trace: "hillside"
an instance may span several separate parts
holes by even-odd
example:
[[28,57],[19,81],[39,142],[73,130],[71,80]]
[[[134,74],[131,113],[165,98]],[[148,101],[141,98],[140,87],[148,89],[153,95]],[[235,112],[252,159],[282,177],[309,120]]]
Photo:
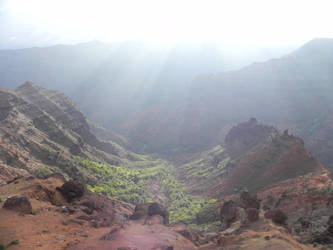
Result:
[[[128,145],[128,141],[87,120],[70,99],[60,92],[43,88],[31,82],[27,82],[13,91],[0,89],[0,105],[1,111],[0,124],[1,146],[0,189],[0,246],[15,249],[199,249],[265,249],[269,246],[273,249],[311,249],[315,245],[331,247],[333,240],[330,235],[331,204],[333,184],[326,169],[306,151],[302,140],[285,132],[281,133],[275,128],[258,123],[254,118],[231,128],[225,139],[224,145],[192,157],[192,161],[177,167],[164,160],[134,153],[123,147]],[[274,214],[277,209],[284,215],[282,224]],[[305,221],[312,227],[302,227],[301,219]],[[102,140],[97,138],[91,131],[95,132]],[[261,200],[255,198],[255,192]],[[295,197],[296,204],[290,197]],[[241,191],[248,190],[251,194]]]
[[274,128],[258,123],[253,117],[249,121],[239,124],[231,129],[226,136],[223,146],[217,146],[210,150],[202,153],[190,162],[183,165],[178,168],[178,174],[186,182],[190,192],[195,194],[208,195],[213,198],[218,198],[245,190],[252,192],[257,192],[262,189],[266,189],[269,185],[309,174],[318,175],[328,172],[304,147],[303,140],[287,133],[289,131],[280,132]]
[[89,190],[117,199],[134,204],[151,201],[156,201],[170,208],[170,222],[183,221],[191,222],[195,220],[193,209],[199,211],[202,204],[206,202],[204,198],[188,196],[185,192],[186,187],[175,178],[175,167],[167,161],[146,155],[141,155],[131,152],[112,140],[114,138],[122,144],[126,144],[126,140],[96,125],[93,126],[95,132],[103,131],[103,141],[99,139],[91,132],[89,124],[84,115],[78,110],[70,99],[60,92],[42,88],[32,82],[27,82],[13,91],[0,89],[0,106],[1,110],[0,129],[0,179],[2,184],[6,184],[16,178],[34,175],[40,178],[45,178],[54,173],[61,173],[67,178],[75,178],[84,181]]
[[[0,131],[1,138],[0,143],[1,150],[0,157],[1,166],[0,177],[1,183],[5,183],[15,178],[33,174],[42,178],[54,173],[59,172],[71,178],[79,178],[83,180],[93,188],[96,184],[104,186],[103,193],[136,203],[145,200],[151,195],[159,197],[159,192],[149,194],[144,191],[146,186],[151,183],[163,172],[165,176],[173,167],[169,164],[161,160],[155,160],[148,156],[139,155],[127,150],[109,138],[105,138],[105,141],[100,140],[92,133],[85,117],[75,106],[72,101],[60,92],[42,88],[31,82],[27,82],[13,91],[2,89],[0,91],[1,101],[0,106],[1,110]],[[121,178],[117,183],[107,184],[113,179]],[[161,199],[165,202],[169,201],[161,191]],[[139,182],[132,179],[142,176]],[[125,175],[125,179],[120,177]]]
[[12,167],[8,174],[7,179],[15,177],[15,169],[20,168],[25,169],[26,173],[38,170],[44,164],[51,167],[63,167],[62,162],[70,161],[69,159],[71,155],[79,156],[97,160],[102,160],[109,163],[118,165],[132,157],[135,161],[136,155],[132,155],[116,144],[109,143],[98,140],[90,131],[89,126],[82,113],[77,110],[72,102],[60,92],[43,89],[32,83],[28,82],[13,91],[1,89],[1,139],[2,155],[1,160],[3,164]]

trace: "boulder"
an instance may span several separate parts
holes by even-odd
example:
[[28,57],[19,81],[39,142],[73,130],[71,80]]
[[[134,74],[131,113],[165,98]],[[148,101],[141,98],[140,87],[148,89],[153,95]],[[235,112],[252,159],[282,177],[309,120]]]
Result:
[[241,207],[245,209],[252,208],[259,209],[260,207],[260,202],[257,197],[256,195],[252,195],[248,192],[243,191],[240,195],[240,207]]
[[144,204],[139,204],[135,206],[135,208],[134,212],[130,217],[130,219],[135,220],[137,220],[142,218],[148,214],[148,209],[150,205],[150,203],[142,203]]
[[61,187],[57,187],[57,191],[58,189],[60,192],[65,198],[68,202],[72,202],[75,199],[82,197],[85,192],[85,185],[80,182],[81,181],[75,180],[71,180],[73,181],[68,181],[64,183]]
[[148,214],[149,216],[158,215],[162,216],[164,220],[164,224],[169,224],[169,214],[167,210],[160,204],[155,202],[156,203],[151,203],[149,207],[148,208]]
[[145,203],[136,205],[134,213],[131,215],[130,219],[135,220],[141,219],[142,218],[146,216],[150,216],[159,215],[163,217],[163,222],[164,224],[168,224],[169,222],[169,214],[167,210],[161,205],[160,204],[155,202],[156,203]]
[[246,209],[247,220],[250,222],[254,222],[259,220],[259,210],[255,208],[250,208]]
[[231,224],[233,222],[237,220],[238,211],[237,206],[235,202],[231,200],[225,202],[224,203],[221,208],[220,213],[220,218],[222,225],[222,230],[227,229]]
[[264,218],[270,219],[275,223],[277,224],[284,225],[286,222],[288,218],[287,216],[282,210],[278,209],[272,209],[274,210],[269,210],[265,212],[264,216],[266,217]]
[[9,198],[4,202],[3,208],[11,210],[28,214],[31,213],[32,209],[31,203],[30,203],[29,199],[25,196],[14,196]]

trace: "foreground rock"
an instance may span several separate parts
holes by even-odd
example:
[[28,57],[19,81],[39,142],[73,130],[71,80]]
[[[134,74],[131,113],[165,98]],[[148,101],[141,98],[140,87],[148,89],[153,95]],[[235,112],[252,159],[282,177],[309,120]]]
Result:
[[266,187],[266,189],[259,192],[258,195],[262,201],[266,210],[265,217],[269,218],[278,225],[281,224],[288,228],[292,235],[296,237],[301,242],[307,244],[325,245],[326,249],[333,249],[333,241],[330,240],[330,233],[332,223],[330,219],[333,215],[333,195],[331,191],[333,187],[333,183],[328,172],[319,175],[313,175],[303,176]]
[[251,208],[259,209],[260,207],[260,201],[258,199],[256,195],[252,195],[248,192],[244,192],[246,191],[242,192],[241,192],[239,200],[239,204],[242,208],[246,209]]
[[160,204],[155,202],[154,203],[150,203],[138,204],[135,208],[135,210],[133,214],[130,218],[133,220],[138,220],[143,218],[146,220],[150,218],[147,218],[153,216],[157,215],[161,216],[163,218],[163,222],[165,225],[169,224],[169,215],[168,211]]
[[25,196],[13,196],[15,197],[11,197],[6,200],[3,206],[3,208],[19,212],[28,214],[31,213],[32,209],[31,203],[30,203],[29,199]]
[[238,216],[239,216],[238,211],[238,209],[236,204],[234,201],[230,200],[230,201],[225,202],[221,208],[220,213],[220,217],[222,225],[222,230],[226,229],[230,226],[232,222],[236,221]]
[[288,218],[287,216],[282,210],[278,209],[272,209],[274,210],[269,210],[265,212],[265,218],[272,219],[273,222],[277,224],[284,225],[286,222]]
[[[7,243],[19,239],[18,249],[41,249],[45,250],[64,249],[148,249],[197,249],[196,244],[190,240],[197,240],[193,237],[187,238],[190,234],[184,232],[191,232],[185,227],[181,234],[178,228],[164,226],[168,221],[168,213],[159,203],[149,203],[144,210],[144,216],[137,220],[129,220],[129,217],[135,213],[133,205],[116,200],[112,200],[105,196],[85,191],[82,196],[79,191],[79,200],[76,195],[69,203],[56,187],[62,187],[61,190],[72,190],[65,187],[72,187],[73,183],[65,185],[63,178],[52,176],[46,179],[21,178],[12,183],[0,186],[0,196],[1,200],[5,195],[13,195],[6,203],[5,208],[0,208],[0,243]],[[31,203],[35,212],[32,216],[22,216],[13,209],[29,208],[21,211],[31,212],[31,206],[25,205]]]
[[85,187],[84,184],[77,180],[73,180],[71,181],[65,182],[62,186],[57,188],[66,199],[68,202],[72,202],[75,199],[81,198],[83,195],[85,191]]

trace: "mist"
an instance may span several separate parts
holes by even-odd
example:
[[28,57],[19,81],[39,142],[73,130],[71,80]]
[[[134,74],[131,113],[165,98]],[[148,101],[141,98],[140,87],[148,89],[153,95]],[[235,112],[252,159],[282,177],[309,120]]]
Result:
[[2,0],[0,4],[0,16],[1,48],[18,48],[36,46],[45,46],[57,44],[71,44],[96,40],[107,42],[136,40],[162,44],[172,44],[182,42],[200,42],[204,41],[221,43],[263,46],[282,45],[300,45],[316,37],[333,37],[331,29],[332,17],[330,13],[331,2],[323,0],[317,1],[264,1],[258,0],[249,2],[245,1],[209,1],[209,3],[202,1],[158,1],[144,0],[139,2],[127,1],[108,1],[104,0],[92,1],[65,1],[33,0],[29,1],[11,0]]

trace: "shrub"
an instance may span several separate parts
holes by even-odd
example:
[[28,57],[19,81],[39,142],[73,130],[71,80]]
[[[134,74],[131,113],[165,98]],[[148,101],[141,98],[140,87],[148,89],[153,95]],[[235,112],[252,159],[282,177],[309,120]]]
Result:
[[218,217],[216,213],[216,205],[217,200],[210,200],[202,203],[201,209],[199,211],[196,215],[196,220],[197,224],[203,224],[217,221],[218,219]]
[[[19,244],[19,240],[14,240],[12,241],[6,246],[9,247],[13,245],[18,245]],[[4,249],[5,249],[5,248],[4,247]]]
[[45,179],[51,175],[52,173],[52,171],[46,168],[39,168],[41,169],[36,169],[38,170],[34,171],[34,175],[38,178],[41,179]]

